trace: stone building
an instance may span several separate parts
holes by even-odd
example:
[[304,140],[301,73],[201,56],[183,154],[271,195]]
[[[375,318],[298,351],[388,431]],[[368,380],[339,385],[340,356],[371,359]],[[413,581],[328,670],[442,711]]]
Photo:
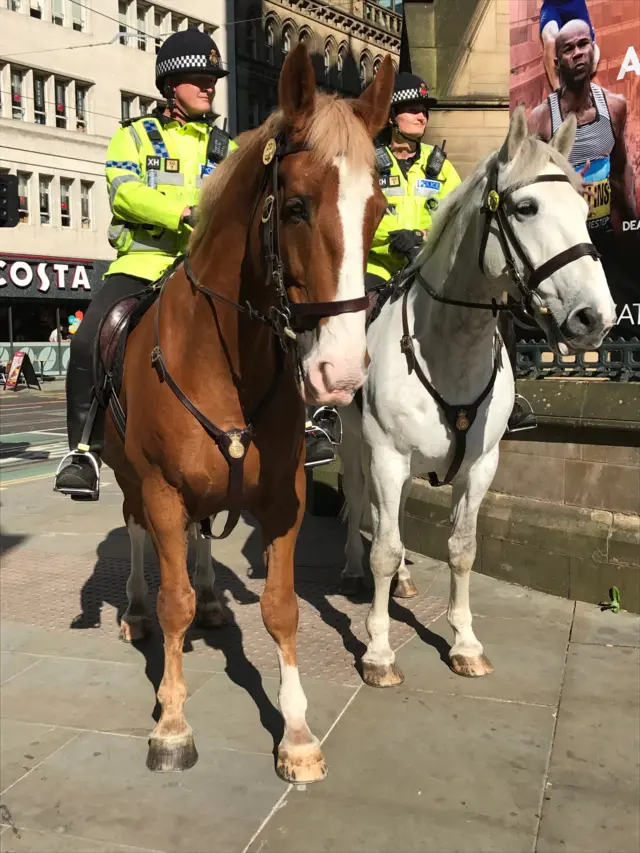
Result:
[[[0,361],[5,360],[14,342],[46,342],[57,312],[62,318],[84,308],[101,283],[101,276],[115,253],[107,242],[107,229],[111,218],[104,171],[108,141],[123,119],[151,111],[158,97],[154,72],[156,51],[165,35],[192,26],[214,35],[224,63],[235,66],[228,52],[226,9],[232,4],[218,0],[162,0],[158,3],[145,0],[0,0],[0,170],[18,174],[21,222],[16,228],[3,231],[0,252]],[[223,116],[228,115],[228,102],[235,100],[233,74],[218,85],[215,106]],[[62,356],[50,347],[52,363]]]
[[237,124],[240,131],[258,126],[277,104],[277,87],[281,66],[289,51],[300,41],[305,42],[312,56],[318,87],[355,96],[369,83],[387,53],[391,54],[397,68],[402,26],[401,3],[387,0],[378,3],[371,0],[339,0],[329,3],[312,0],[238,0],[235,4],[235,43],[237,90]]

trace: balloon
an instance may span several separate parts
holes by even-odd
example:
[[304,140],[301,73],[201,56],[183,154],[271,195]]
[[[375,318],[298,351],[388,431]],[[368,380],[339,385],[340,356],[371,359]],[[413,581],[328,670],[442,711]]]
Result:
[[75,313],[75,317],[80,321],[82,321],[83,317],[84,316],[82,311],[78,311]]
[[77,321],[74,315],[69,315],[67,319],[68,323],[71,324]]
[[78,326],[76,325],[74,326],[70,326],[69,329],[69,333],[73,335],[74,334],[75,334],[78,328]]

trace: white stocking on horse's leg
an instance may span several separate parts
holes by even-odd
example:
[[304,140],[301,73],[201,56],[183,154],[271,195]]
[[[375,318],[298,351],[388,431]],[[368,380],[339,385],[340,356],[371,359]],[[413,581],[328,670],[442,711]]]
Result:
[[389,595],[392,581],[400,565],[404,551],[399,528],[399,514],[403,489],[410,472],[410,459],[399,454],[392,448],[381,446],[373,450],[371,473],[371,488],[373,536],[371,555],[371,567],[375,584],[374,600],[365,624],[371,639],[362,660],[364,682],[371,686],[382,687],[394,686],[402,683],[404,676],[395,663],[395,655],[389,643]]
[[345,447],[341,456],[343,468],[342,486],[348,509],[348,532],[345,550],[346,563],[341,575],[341,593],[346,596],[356,596],[362,592],[364,575],[363,566],[364,549],[360,529],[366,496],[366,482],[362,464],[360,444],[353,441],[345,435],[344,441],[349,441],[349,446]]
[[129,532],[131,549],[131,564],[130,573],[126,587],[128,606],[122,617],[120,627],[120,638],[126,642],[135,642],[144,639],[149,630],[148,621],[146,615],[146,600],[148,589],[144,573],[144,552],[146,536],[145,528],[135,522],[132,515],[127,520],[127,527]]
[[291,529],[282,534],[282,512],[270,518],[268,514],[260,518],[265,546],[265,560],[267,572],[264,591],[261,598],[261,607],[264,624],[277,645],[281,679],[279,702],[284,721],[284,735],[278,748],[277,774],[286,781],[300,783],[319,781],[326,776],[327,768],[318,740],[311,732],[306,721],[307,701],[301,685],[297,666],[296,637],[298,622],[298,603],[294,590],[294,549],[305,506],[305,471],[301,467],[296,474],[296,491],[299,503],[297,517]]
[[202,628],[217,628],[223,626],[225,621],[222,603],[215,590],[215,573],[210,540],[200,534],[200,524],[191,524],[190,529],[190,535],[196,546],[196,563],[194,577],[194,585],[196,593],[196,618],[198,626]]
[[451,575],[450,596],[447,618],[454,632],[454,643],[449,653],[451,669],[459,675],[472,677],[490,674],[493,669],[472,629],[472,618],[469,601],[470,572],[476,556],[476,540],[477,518],[480,506],[493,479],[498,461],[498,448],[482,458],[470,469],[467,479],[455,484],[453,488],[453,528],[448,544]]
[[[411,577],[405,561],[406,554],[406,550],[403,546],[402,552],[402,556],[395,580],[392,583],[391,593],[393,597],[400,599],[407,599],[412,598],[418,595],[418,591]],[[406,501],[411,485],[410,477],[405,484],[402,493],[401,502],[399,510],[399,522],[400,530],[403,531],[403,525],[404,509]],[[404,542],[404,536],[402,538]]]
[[163,677],[156,697],[163,708],[160,719],[150,736],[147,766],[152,770],[184,770],[194,765],[198,758],[191,728],[185,720],[184,711],[187,689],[182,666],[183,644],[185,634],[194,617],[196,596],[189,580],[187,568],[187,542],[185,527],[185,509],[178,495],[167,485],[158,490],[155,484],[144,492],[148,529],[157,551],[160,566],[161,582],[157,604],[157,613],[164,637],[165,660]]

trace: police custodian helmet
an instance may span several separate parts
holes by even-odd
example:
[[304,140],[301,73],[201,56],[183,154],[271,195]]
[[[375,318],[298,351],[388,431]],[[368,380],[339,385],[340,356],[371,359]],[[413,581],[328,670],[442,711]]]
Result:
[[437,104],[437,99],[430,96],[428,88],[425,82],[419,76],[406,72],[401,72],[396,75],[394,83],[394,90],[391,101],[392,112],[402,112],[401,107],[410,104],[423,103],[427,110]]
[[208,35],[194,28],[190,28],[183,31],[176,32],[164,41],[156,57],[156,85],[160,92],[164,95],[164,86],[167,79],[173,75],[188,73],[208,74],[215,78],[219,78],[227,76],[229,72],[223,69],[219,52],[212,38]]

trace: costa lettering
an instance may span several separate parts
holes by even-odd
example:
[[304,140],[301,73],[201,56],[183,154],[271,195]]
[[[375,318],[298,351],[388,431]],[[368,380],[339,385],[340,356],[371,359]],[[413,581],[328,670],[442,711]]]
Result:
[[[37,262],[21,260],[9,261],[0,258],[0,289],[11,285],[23,291],[30,288],[40,293],[47,293],[53,290],[91,291],[91,286],[86,268],[81,264],[74,265],[70,263]],[[50,278],[48,272],[53,273]]]

